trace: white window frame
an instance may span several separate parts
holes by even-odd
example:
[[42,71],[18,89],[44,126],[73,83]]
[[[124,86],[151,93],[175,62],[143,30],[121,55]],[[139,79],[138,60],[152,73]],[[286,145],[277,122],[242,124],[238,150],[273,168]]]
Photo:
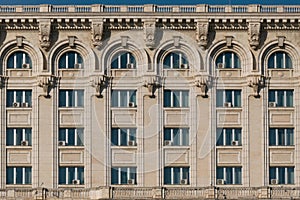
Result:
[[[269,68],[269,67],[268,65],[268,69],[293,69],[291,68],[286,68],[286,57],[287,55],[290,59],[291,60],[292,60],[290,56],[289,57],[288,53],[281,51],[276,52],[272,53],[270,57],[268,59],[268,63],[270,58],[271,60],[271,57],[274,53],[274,64],[273,68]],[[282,68],[278,68],[277,63],[277,53],[282,53],[283,57],[283,66]]]
[[[17,144],[16,137],[17,139],[17,128],[13,128],[13,134],[14,142],[13,146],[20,146],[20,144]],[[22,128],[22,141],[25,141],[26,140],[25,131],[26,131],[25,128]]]
[[[171,138],[172,146],[177,146],[179,145],[174,145],[174,129],[179,129],[179,139],[180,137],[179,142],[180,143],[179,146],[189,146],[190,144],[190,133],[189,128],[164,128],[166,129],[170,129],[171,133]],[[188,138],[189,144],[187,145],[183,145],[183,129],[187,129],[188,131]],[[164,141],[166,141],[165,139]]]
[[[170,107],[173,108],[182,108],[183,106],[183,97],[182,93],[187,91],[188,93],[188,99],[189,97],[189,90],[173,90],[167,89],[164,91],[170,91]],[[174,107],[174,94],[175,92],[179,92],[179,107]],[[189,106],[189,101],[188,104]]]
[[[287,128],[274,128],[275,130],[275,146],[282,146],[280,145],[279,144],[278,136],[279,138],[278,133],[278,129],[284,129],[284,142],[285,142],[284,146],[290,146],[292,145],[287,145]],[[295,134],[293,129],[293,137],[294,137],[294,133]],[[294,140],[293,138],[293,143],[294,141]],[[270,131],[269,132],[270,134]],[[270,135],[269,136],[270,138]]]
[[74,146],[79,146],[78,143],[77,138],[79,137],[78,132],[78,128],[62,128],[60,129],[65,129],[66,133],[66,140],[65,141],[68,145],[69,141],[68,143],[69,137],[69,129],[74,129],[74,138],[75,136],[74,141]]
[[[224,67],[224,69],[237,69],[241,69],[241,62],[239,57],[238,54],[234,53],[236,52],[230,51],[225,51],[218,55],[219,56],[217,57],[222,56],[222,63]],[[231,55],[231,66],[227,68],[225,68],[226,62],[226,58],[225,54],[228,53],[232,54]],[[235,68],[235,62],[234,58],[235,54],[239,60],[240,66],[238,66]]]
[[[83,91],[83,96],[84,94],[84,90],[77,89],[71,90],[73,89],[69,90],[62,89],[61,91],[65,91],[66,99],[65,97],[66,105],[65,107],[76,108],[74,107],[79,107],[78,104],[78,92],[81,91],[79,92]],[[74,106],[70,106],[69,103],[69,92],[72,91],[74,92]],[[59,98],[61,98],[60,96]]]
[[29,66],[30,70],[32,68],[31,63],[26,63],[26,54],[27,54],[30,60],[31,60],[31,59],[28,53],[21,51],[17,51],[15,52],[11,55],[9,57],[13,56],[14,61],[13,68],[8,68],[8,67],[7,65],[7,69],[23,69],[21,68],[17,68],[17,55],[18,53],[22,53],[22,65],[25,64],[30,64],[30,68]]
[[[127,143],[126,147],[127,145],[128,147],[128,141],[129,143],[131,134],[130,129],[137,129],[135,128],[114,128],[112,129],[117,129],[118,131],[118,144],[115,146],[121,146],[122,141],[121,140],[121,131],[125,129],[126,129]],[[136,136],[135,134],[135,140],[134,140],[136,143]],[[124,146],[123,144],[122,146]],[[136,132],[135,133],[136,135]]]
[[[227,179],[227,171],[226,173],[227,168],[232,168],[231,175],[232,173],[232,183],[228,183],[228,185],[232,185],[239,184],[241,183],[236,183],[235,176],[235,172],[236,168],[241,168],[241,173],[242,171],[242,167],[227,167],[219,166],[223,168],[223,179],[227,185],[226,181],[227,183],[226,177]],[[242,175],[241,178],[242,179]],[[242,184],[242,180],[241,181]]]
[[[135,173],[136,173],[135,175],[137,179],[137,167],[113,167],[111,168],[117,169],[118,173],[118,183],[116,184],[120,184],[124,185],[124,184],[126,185],[127,183],[122,183],[121,176],[122,168],[126,168],[127,172],[127,180],[131,179],[130,176],[131,170],[135,169]],[[135,181],[136,184],[137,182],[137,180],[133,180]]]
[[[171,168],[171,173],[170,174],[171,178],[170,176],[171,180],[171,184],[169,185],[178,185],[174,183],[174,168],[179,168],[180,172],[180,180],[184,179],[183,178],[183,168],[187,168],[185,167],[168,167]],[[190,179],[190,167],[187,166],[189,169],[188,179]],[[165,177],[165,174],[164,175]]]
[[[137,90],[112,90],[113,93],[117,92],[117,99],[118,103],[117,103],[118,105],[116,106],[120,108],[121,106],[121,92],[127,91],[126,92],[126,96],[127,106],[125,107],[129,107],[130,99],[131,95],[130,97],[130,92],[136,93],[135,94],[135,98],[137,98]],[[134,103],[136,107],[136,102],[134,102]]]
[[[218,129],[222,129],[222,133],[221,134],[223,135],[223,139],[222,146],[233,146],[231,145],[226,145],[226,140],[227,136],[226,138],[227,134],[226,131],[227,129],[231,129],[232,131],[232,138],[235,138],[235,135],[236,129],[241,129],[239,128],[220,128]],[[243,141],[237,141],[241,143]],[[234,141],[233,139],[231,142]],[[242,132],[241,133],[242,135]],[[217,139],[218,141],[218,138]]]
[[[72,184],[72,182],[70,183],[68,183],[69,178],[69,174],[68,170],[69,172],[69,167],[65,167],[66,169],[66,175],[65,173],[66,183],[64,184],[69,185],[67,184]],[[72,168],[74,168],[74,179],[72,180],[78,180],[78,168],[80,167],[74,167],[72,165]],[[65,166],[61,166],[59,167],[63,167]]]
[[133,69],[137,68],[136,67],[136,63],[132,63],[131,63],[130,59],[130,55],[134,58],[135,62],[137,61],[136,60],[132,53],[130,52],[120,52],[118,53],[114,56],[112,62],[115,58],[116,59],[118,60],[117,65],[118,63],[118,68],[110,68],[114,70],[117,69],[128,69],[127,66],[124,68],[122,68],[121,63],[122,63],[121,60],[121,55],[126,54],[126,65],[131,64],[135,65],[134,66]]
[[66,60],[65,64],[66,66],[65,68],[61,68],[58,70],[71,69],[76,69],[75,67],[71,68],[69,68],[68,59],[68,55],[69,57],[68,53],[72,53],[76,54],[73,56],[75,56],[74,58],[75,60],[74,65],[79,64],[80,64],[80,68],[78,69],[82,69],[83,67],[83,61],[82,63],[78,63],[78,55],[80,56],[82,60],[83,60],[81,55],[77,52],[73,51],[67,51],[69,52],[65,52],[60,58],[61,59],[64,55]]
[[[283,99],[284,103],[283,101],[283,106],[281,107],[288,107],[287,104],[287,91],[293,91],[293,99],[294,97],[294,90],[270,90],[275,92],[275,102],[277,106],[278,102],[278,93],[279,91],[283,91],[284,93]],[[293,105],[294,107],[294,103],[293,101]],[[268,102],[270,102],[269,100]],[[294,99],[293,100],[294,102]]]
[[[180,70],[180,67],[183,63],[183,57],[185,57],[188,65],[188,60],[184,54],[185,53],[179,52],[169,52],[166,56],[165,59],[164,57],[165,60],[169,53],[170,55],[170,68],[166,68],[163,66],[164,69],[178,69],[178,68],[174,68],[174,59],[173,55],[176,54],[180,55],[179,56],[179,68]],[[188,68],[183,68],[186,69]]]
[[[20,184],[25,184],[26,175],[25,172],[27,171],[24,169],[28,167],[11,167],[9,168],[13,168],[13,184],[16,185],[17,183],[16,184],[17,180],[17,168],[21,168],[22,170],[22,183]],[[31,174],[32,176],[32,173]]]
[[[285,179],[283,184],[291,184],[289,183],[288,182],[288,168],[291,168],[289,167],[274,167],[276,170],[275,169],[276,173],[276,178],[279,182],[279,168],[284,168],[285,172],[285,176],[284,179]],[[294,174],[295,172],[295,167],[294,169]],[[295,180],[295,177],[294,178]]]

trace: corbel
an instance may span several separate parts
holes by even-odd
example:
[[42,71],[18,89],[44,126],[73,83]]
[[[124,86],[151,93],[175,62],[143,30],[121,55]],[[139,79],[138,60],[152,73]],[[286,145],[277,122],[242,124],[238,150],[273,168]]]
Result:
[[56,81],[56,77],[49,75],[42,75],[38,77],[38,86],[42,88],[44,93],[45,98],[46,97],[50,97],[50,95],[49,95],[52,88],[54,88]]
[[16,36],[16,41],[17,45],[19,48],[23,46],[23,41],[24,37],[22,36]]
[[208,96],[207,94],[209,86],[211,81],[210,82],[210,77],[206,75],[199,75],[201,76],[196,76],[195,78],[195,82],[194,84],[195,86],[200,88],[201,92],[200,96],[204,97],[202,98],[207,98]]
[[39,22],[39,36],[40,46],[45,50],[46,50],[50,47],[50,43],[51,27],[51,20],[49,19],[40,19]]
[[285,36],[278,36],[278,46],[281,48],[285,47],[284,46],[285,40]]
[[90,80],[91,86],[95,88],[96,90],[96,97],[101,98],[103,97],[102,93],[105,88],[107,87],[109,79],[110,78],[105,75],[97,75],[99,76],[94,76],[90,78]]
[[225,36],[226,44],[227,47],[232,47],[233,36]]
[[103,19],[93,19],[92,24],[92,43],[95,47],[99,48],[102,44],[102,37],[103,33],[104,25]]
[[203,50],[207,47],[208,41],[209,25],[209,21],[207,20],[203,20],[199,19],[197,20],[196,31],[196,40],[198,43],[198,44]]
[[256,75],[248,77],[248,86],[252,88],[253,89],[254,97],[258,98],[260,97],[260,93],[259,95],[261,89],[265,87],[265,80],[266,80],[265,76],[259,75]]
[[144,76],[144,82],[143,86],[147,88],[148,88],[148,92],[150,93],[150,98],[155,98],[155,92],[157,88],[161,87],[161,78],[158,76],[152,75],[154,76]]
[[249,43],[252,49],[256,50],[258,47],[260,42],[260,38],[261,24],[260,19],[256,19],[258,20],[251,20],[248,25],[248,27]]
[[6,76],[0,75],[0,89],[4,87],[5,83],[5,81],[9,78]]
[[150,48],[154,48],[155,44],[156,25],[156,19],[144,19],[144,39],[146,46]]
[[75,41],[76,37],[74,36],[68,36],[69,45],[70,47],[74,47],[75,45]]

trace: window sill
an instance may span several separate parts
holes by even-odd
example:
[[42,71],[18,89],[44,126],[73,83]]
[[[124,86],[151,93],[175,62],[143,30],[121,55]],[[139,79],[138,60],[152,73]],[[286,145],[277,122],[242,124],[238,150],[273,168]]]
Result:
[[58,149],[73,149],[80,150],[84,150],[85,147],[83,146],[58,146]]
[[163,186],[167,188],[180,188],[189,187],[190,188],[191,187],[190,183],[188,184],[164,184]]
[[173,111],[177,111],[175,110],[179,111],[183,110],[184,111],[189,111],[190,108],[188,107],[164,107],[164,110],[169,111],[167,110]]
[[139,186],[135,183],[136,184],[111,184],[111,186],[116,187],[135,187]]
[[269,110],[290,110],[292,111],[296,108],[294,107],[282,107],[284,106],[281,107],[277,106],[279,107],[275,106],[277,107],[269,107],[268,106]]
[[111,110],[137,110],[137,105],[134,106],[136,107],[111,107]]
[[7,110],[30,110],[28,111],[32,110],[32,107],[6,107]]
[[6,184],[6,188],[25,188],[32,189],[32,184]]
[[216,107],[218,111],[219,110],[230,110],[228,109],[232,110],[241,111],[244,109],[241,107]]
[[180,149],[189,150],[190,148],[190,146],[175,146],[169,145],[171,146],[166,145],[162,146],[166,149]]
[[59,187],[57,188],[71,188],[69,189],[76,188],[84,188],[85,186],[85,184],[61,184],[57,186]]
[[241,149],[244,147],[241,145],[237,146],[216,146],[217,149]]
[[294,150],[295,148],[295,146],[293,145],[289,146],[269,146],[269,149],[281,149],[288,150],[286,149]]
[[6,146],[6,149],[18,149],[22,150],[27,149],[29,150],[32,149],[32,146],[23,146],[20,145],[16,146]]
[[82,110],[83,112],[84,108],[85,107],[60,107],[57,109],[62,110],[67,110],[65,111],[70,110]]

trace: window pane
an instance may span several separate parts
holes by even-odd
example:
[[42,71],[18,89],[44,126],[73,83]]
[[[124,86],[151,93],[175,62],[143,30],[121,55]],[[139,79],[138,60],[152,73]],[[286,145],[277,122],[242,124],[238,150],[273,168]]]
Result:
[[59,167],[59,184],[66,184],[66,167]]
[[68,184],[71,184],[73,179],[74,181],[75,179],[75,167],[68,167]]
[[68,57],[68,68],[74,68],[75,60],[75,52],[69,52],[67,53]]
[[136,141],[136,129],[135,128],[131,128],[130,130],[129,128],[130,138],[128,139],[135,141]]
[[173,170],[173,184],[180,184],[180,168],[178,167],[174,167]]
[[234,68],[241,68],[240,60],[236,53],[234,53]]
[[241,183],[242,177],[242,171],[240,167],[236,167],[235,170],[235,184],[241,184],[242,182]]
[[130,99],[129,101],[134,103],[135,105],[136,103],[136,91],[129,91],[129,92],[130,97],[129,95]]
[[167,128],[165,128],[164,131],[164,141],[171,141],[171,129]]
[[269,131],[269,145],[271,146],[275,146],[276,144],[276,129],[272,128],[270,128]]
[[188,107],[189,105],[189,92],[187,91],[182,91],[182,107]]
[[16,176],[15,174],[16,178],[16,184],[22,184],[22,182],[23,172],[21,171],[23,171],[21,167],[16,167]]
[[66,107],[66,91],[62,90],[60,90],[59,93],[59,107]]
[[118,184],[118,168],[112,168],[111,171],[111,184]]
[[77,179],[80,180],[80,184],[84,184],[84,167],[77,167]]
[[32,145],[32,141],[31,137],[32,139],[31,134],[31,130],[32,129],[28,128],[26,129],[25,130],[25,140],[28,141],[28,145],[31,146]]
[[15,91],[16,93],[16,102],[22,103],[23,101],[22,102],[23,95],[23,91],[20,91],[19,90]]
[[277,68],[284,68],[284,65],[283,62],[284,64],[283,59],[283,53],[281,52],[277,52],[276,55],[276,64]]
[[32,92],[30,91],[25,91],[25,102],[27,102],[30,108],[32,105],[31,101],[32,97]]
[[294,184],[294,167],[288,167],[287,170],[287,174],[288,172],[287,177],[287,184]]
[[170,68],[171,64],[170,62],[171,56],[170,52],[165,58],[163,62],[163,68]]
[[284,137],[285,133],[284,135],[284,129],[278,129],[278,145],[284,145],[285,144]]
[[118,107],[118,91],[112,91],[112,107]]
[[292,61],[289,55],[287,53],[286,55],[286,68],[290,69],[293,68],[292,63]]
[[15,68],[14,63],[14,54],[12,54],[8,59],[7,64],[7,68],[10,69]]
[[83,146],[84,142],[84,138],[83,129],[77,129],[77,136],[78,134],[77,139],[77,145],[79,146]]
[[17,52],[16,55],[16,64],[17,68],[22,68],[23,60],[23,53],[21,52]]
[[226,52],[225,55],[225,68],[232,68],[232,53],[230,52]]
[[180,107],[180,92],[178,91],[173,91],[173,107]]
[[116,145],[117,147],[118,143],[118,129],[117,128],[113,128],[111,134],[111,141],[112,145]]
[[171,168],[169,167],[165,167],[164,170],[164,184],[171,184]]
[[114,69],[118,69],[118,56],[117,56],[115,57],[114,57],[111,64],[111,68]]
[[31,176],[32,178],[31,171],[31,167],[25,167],[25,184],[31,184]]
[[9,128],[6,130],[6,145],[9,146],[14,145],[14,136],[13,129]]
[[241,91],[235,90],[234,93],[234,103],[235,103],[234,107],[241,107]]
[[276,101],[275,96],[275,91],[274,90],[270,90],[269,93],[269,102],[275,102]]
[[179,129],[173,129],[173,145],[178,146],[180,145],[180,133]]
[[287,132],[286,145],[294,145],[294,130],[292,129],[287,129]]
[[276,179],[276,168],[275,167],[271,167],[269,168],[269,172],[270,184],[271,182],[272,179]]
[[268,68],[274,68],[274,60],[275,54],[273,54],[269,57],[268,64]]
[[14,184],[14,174],[13,176],[14,172],[14,168],[12,167],[7,167],[6,170],[6,184]]
[[59,60],[59,69],[65,69],[66,67],[66,54],[64,54],[64,56],[63,54]]
[[235,136],[234,140],[239,142],[239,144],[240,146],[242,141],[241,136],[241,129],[235,129]]
[[182,130],[182,145],[184,146],[188,146],[189,144],[189,129],[185,128],[183,129]]
[[79,107],[83,107],[84,105],[84,91],[82,90],[78,90],[77,93],[77,106]]
[[180,68],[180,63],[179,54],[177,53],[172,53],[173,55],[173,68]]
[[216,106],[219,107],[223,107],[223,90],[217,90],[216,95]]
[[284,105],[284,91],[280,90],[278,90],[277,93],[277,105],[281,107],[285,106]]
[[59,129],[59,139],[57,140],[62,141],[66,141],[66,129]]
[[127,95],[127,91],[122,90],[124,91],[119,91],[120,93],[120,107],[127,107],[128,105]]
[[127,60],[127,53],[122,53],[120,57],[121,57],[121,68],[127,68],[128,61]]
[[231,145],[232,141],[232,129],[226,129],[226,145]]
[[130,170],[130,175],[129,179],[134,179],[136,183],[136,168],[135,167],[131,167]]
[[171,91],[169,90],[164,90],[164,107],[171,107]]
[[291,90],[287,90],[286,93],[286,106],[289,107],[293,107],[293,91]]
[[217,167],[217,179],[224,179],[224,168],[222,167]]
[[189,179],[189,167],[183,167],[182,170],[182,174],[183,172],[182,177],[184,179],[190,180]]
[[232,175],[233,168],[231,167],[227,167],[226,170],[226,184],[233,184],[233,178],[232,180],[233,177],[233,173]]
[[7,93],[7,99],[6,103],[7,107],[12,107],[12,105],[14,101],[14,91],[10,90],[8,90]]
[[279,167],[278,169],[279,175],[278,179],[279,177],[278,184],[285,184],[285,168],[284,167]]
[[232,104],[232,91],[230,90],[225,90],[225,102],[231,102]]
[[217,146],[221,146],[224,145],[223,142],[223,129],[219,128],[218,128],[216,132],[216,138],[217,144],[216,142]]
[[121,146],[127,146],[127,129],[121,129]]
[[68,107],[75,107],[75,91],[73,90],[68,90]]
[[121,168],[121,184],[127,184],[128,179],[127,175],[128,171],[127,173],[127,168]]
[[68,142],[67,140],[68,146],[74,146],[75,144],[75,129],[71,128],[69,129],[68,130]]
[[16,135],[15,142],[16,140],[16,145],[21,145],[21,141],[23,140],[22,135],[22,129],[16,129]]

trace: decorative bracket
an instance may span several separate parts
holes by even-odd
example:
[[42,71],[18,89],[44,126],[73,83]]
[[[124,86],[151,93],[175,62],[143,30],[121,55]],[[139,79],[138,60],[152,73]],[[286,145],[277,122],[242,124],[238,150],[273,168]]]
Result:
[[1,75],[0,76],[0,89],[4,87],[5,83],[5,82],[8,78],[8,77]]
[[24,37],[22,36],[16,36],[16,39],[17,45],[19,48],[23,46],[23,41]]
[[121,46],[124,48],[128,47],[127,46],[128,41],[129,37],[127,36],[121,36]]
[[103,32],[104,26],[103,28],[104,22],[103,24],[103,19],[94,19],[92,22],[92,43],[95,47],[99,48],[102,44],[102,38]]
[[200,88],[201,90],[201,94],[200,94],[203,98],[207,98],[208,97],[207,93],[208,91],[208,87],[210,83],[210,81],[209,76],[205,76],[201,75],[200,76],[196,76],[195,79],[195,86]]
[[232,44],[233,36],[225,36],[226,42],[226,46],[230,48],[231,46],[232,48]]
[[253,20],[255,21],[251,21],[250,20],[248,29],[249,39],[249,43],[252,49],[256,50],[258,48],[260,40],[260,35],[261,25],[260,20]]
[[147,47],[152,48],[155,46],[155,41],[156,25],[156,20],[154,19],[145,19],[144,22],[144,40]]
[[259,75],[256,75],[248,77],[248,86],[252,88],[253,88],[254,96],[254,97],[258,98],[260,97],[260,93],[259,95],[261,89],[265,87],[265,82],[266,78],[263,76]]
[[39,38],[41,47],[46,50],[50,47],[50,43],[51,27],[51,20],[49,19],[41,19],[39,22]]
[[55,86],[56,81],[56,77],[49,75],[42,75],[38,77],[38,86],[43,88],[44,96],[46,97],[50,97],[49,92],[50,94],[51,89]]
[[209,21],[207,20],[199,20],[197,21],[196,34],[196,40],[201,48],[204,50],[207,46],[208,42],[209,23]]
[[93,86],[96,90],[96,96],[100,98],[102,98],[103,97],[102,93],[105,88],[107,87],[108,83],[109,77],[108,77],[105,75],[101,75],[97,76],[91,77],[90,81],[92,88]]
[[148,88],[148,90],[150,94],[150,98],[155,98],[155,92],[157,88],[161,87],[161,78],[158,76],[152,75],[154,76],[145,76],[144,78],[144,82],[143,86],[147,88]]
[[285,40],[285,36],[278,36],[278,46],[281,48],[285,47],[284,46]]
[[70,47],[74,47],[75,45],[75,41],[76,37],[74,36],[68,36],[69,44]]

